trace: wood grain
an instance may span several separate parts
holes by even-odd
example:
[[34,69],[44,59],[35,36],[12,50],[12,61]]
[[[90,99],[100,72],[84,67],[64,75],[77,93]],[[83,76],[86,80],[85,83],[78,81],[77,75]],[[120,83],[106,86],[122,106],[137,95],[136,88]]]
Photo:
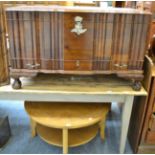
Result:
[[[64,16],[64,22],[65,20],[64,29],[64,70],[91,70],[92,68],[92,63],[93,45],[93,41],[94,35],[93,37],[94,25],[93,27],[94,19],[94,14],[87,14],[75,13],[69,14],[71,13],[66,13]],[[87,28],[87,31],[83,34],[79,35],[79,36],[74,33],[71,33],[71,30],[75,27],[75,23],[74,18],[77,16],[79,16],[83,18],[83,23],[82,21],[83,27],[83,28]],[[78,63],[79,60],[79,65],[75,63]]]
[[[38,68],[47,69],[57,69],[61,69],[63,68],[63,64],[61,62],[63,56],[62,53],[62,48],[63,44],[61,35],[63,35],[64,34],[58,31],[62,31],[61,27],[60,26],[63,22],[61,15],[56,13],[52,14],[46,13],[43,14],[39,13],[17,12],[13,13],[13,19],[11,13],[7,13],[8,19],[8,23],[10,38],[11,46],[15,46],[9,50],[11,50],[11,57],[12,67],[15,68],[22,69],[20,68],[26,69],[40,69]],[[39,67],[29,68],[27,64],[33,65],[37,64],[41,65]],[[21,65],[20,61],[21,63],[22,61],[23,65]],[[14,43],[12,42],[14,39]],[[57,28],[58,30],[55,29]],[[59,34],[59,39],[58,37]]]
[[145,142],[148,144],[155,144],[155,131],[149,131],[151,130],[147,131],[146,136]]
[[[69,130],[68,133],[68,145],[69,147],[73,147],[85,144],[86,143],[93,139],[97,134],[98,132],[98,125],[95,124],[95,125],[88,127],[86,127],[78,129]],[[63,145],[62,142],[62,130],[58,129],[51,128],[40,125],[38,125],[37,128],[38,133],[41,138],[48,143],[54,145],[59,146],[59,147]]]
[[153,78],[152,77],[151,86],[153,87],[151,87],[149,95],[150,95],[148,101],[148,107],[146,112],[145,121],[143,126],[142,141],[145,142],[146,138],[146,134],[149,129],[148,130],[149,126],[149,122],[151,115],[152,117],[154,103],[155,93],[155,86],[154,88],[155,84],[155,79]]
[[[100,123],[100,127],[102,134],[101,133],[103,140],[104,138],[105,122],[109,109],[110,105],[107,103],[94,104],[87,102],[89,103],[85,104],[80,102],[67,103],[69,102],[36,102],[26,101],[24,105],[26,110],[30,117],[36,124],[37,132],[43,140],[44,140],[50,144],[53,144],[59,146],[63,146],[63,152],[64,154],[68,153],[68,147],[71,146],[77,146],[85,143],[89,141],[96,136],[99,127],[98,123]],[[35,130],[35,127],[32,129]]]
[[25,108],[28,113],[33,120],[38,123],[48,127],[59,128],[61,129],[66,127],[66,128],[70,129],[77,128],[85,127],[96,123],[100,121],[104,118],[105,118],[109,110],[109,105],[104,103],[102,104],[93,104],[89,103],[85,104],[81,103],[67,103],[52,102],[54,103],[46,102],[32,102],[28,101],[26,102],[25,103]]
[[[150,19],[150,15],[145,13],[141,14],[134,13],[124,14],[123,11],[119,14],[110,11],[101,13],[94,14],[93,12],[89,13],[82,13],[80,9],[79,12],[55,12],[55,10],[48,11],[50,7],[46,6],[47,12],[36,11],[39,9],[43,10],[36,6],[32,12],[32,6],[28,6],[23,12],[20,7],[19,6],[11,8],[11,7],[7,9],[7,15],[10,38],[10,45],[15,47],[10,49],[12,66],[11,72],[15,72],[15,69],[27,69],[33,72],[34,68],[38,72],[45,70],[50,73],[68,71],[88,71],[93,72],[98,70],[98,74],[105,71],[113,73],[121,71],[126,71],[126,74],[120,74],[121,77],[126,76],[135,78],[135,71],[142,70],[142,67],[147,47],[147,42]],[[83,34],[78,36],[70,31],[75,25],[74,17],[80,16],[83,18],[82,25],[88,30]],[[141,72],[137,73],[138,76],[142,76]],[[29,68],[28,64],[35,66]],[[130,70],[133,74],[129,75]],[[40,65],[35,67],[38,63]],[[19,71],[24,72],[24,70]],[[53,9],[57,8],[52,7]]]
[[[149,121],[149,130],[155,132],[155,115],[153,113]],[[155,104],[155,103],[154,102],[154,104]]]
[[[154,102],[155,97],[154,93],[155,95],[155,80],[153,74],[154,69],[154,65],[151,59],[147,56],[145,60],[144,67],[144,79],[143,84],[148,93],[148,96],[146,97],[136,97],[134,103],[133,110],[131,118],[129,133],[129,140],[133,149],[135,153],[143,153],[148,152],[148,153],[153,151],[153,147],[151,146],[154,142],[154,125],[154,109],[153,109],[155,102]],[[149,150],[150,148],[150,152]]]
[[126,14],[135,14],[139,15],[142,14],[151,15],[151,13],[149,12],[136,9],[128,8],[115,8],[107,7],[109,8],[95,7],[85,7],[75,6],[77,7],[71,6],[62,6],[46,5],[16,5],[14,6],[9,7],[8,6],[7,11],[23,11],[27,12],[32,11],[51,12],[63,12],[78,13],[76,12],[85,13],[91,13],[89,12],[96,13],[108,13],[123,14],[121,13]]
[[[146,112],[148,107],[148,103],[150,96],[149,91],[150,93],[151,88],[152,78],[152,72],[153,64],[151,59],[147,56],[145,57],[144,66],[144,74],[143,85],[145,89],[148,93],[148,96],[144,97],[135,97],[133,107],[131,118],[130,122],[129,133],[128,135],[130,144],[132,148],[135,153],[139,151],[141,144],[144,143],[145,136],[146,132],[144,134],[143,132],[143,128],[144,122],[146,118]],[[141,143],[140,145],[140,141],[142,141]],[[147,123],[148,125],[148,122]]]
[[4,13],[4,9],[2,4],[0,1],[0,86],[4,85],[9,84],[9,79],[8,64],[8,52],[6,44],[6,39],[7,29],[5,23],[6,21]]
[[[32,78],[23,78],[21,79],[23,83],[23,89],[21,90],[13,90],[10,85],[6,86],[0,87],[0,94],[1,98],[3,98],[5,93],[5,98],[7,93],[9,97],[9,98],[16,99],[22,98],[23,101],[27,98],[33,100],[32,98],[40,99],[41,101],[44,100],[51,100],[55,99],[57,100],[61,99],[60,97],[56,98],[52,98],[52,93],[54,94],[65,95],[72,94],[71,97],[75,95],[88,95],[93,101],[93,98],[98,100],[102,96],[107,95],[111,95],[111,98],[115,96],[118,99],[114,99],[120,101],[124,100],[125,99],[120,96],[123,95],[146,96],[148,94],[147,93],[143,87],[140,91],[135,91],[131,88],[131,84],[130,82],[120,78],[108,76],[103,77],[99,76],[98,77],[94,76],[84,76],[80,77],[76,76],[56,75],[40,75],[40,76]],[[42,98],[43,95],[48,95],[50,96],[46,98]],[[90,95],[98,95],[100,96],[94,98],[95,97]],[[81,98],[77,98],[77,100],[79,99]],[[111,100],[110,98],[107,100]]]

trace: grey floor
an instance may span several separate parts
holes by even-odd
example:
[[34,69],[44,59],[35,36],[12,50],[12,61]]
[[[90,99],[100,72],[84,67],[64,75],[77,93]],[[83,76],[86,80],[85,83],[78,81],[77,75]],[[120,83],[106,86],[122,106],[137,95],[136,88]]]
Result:
[[[24,109],[23,102],[19,101],[0,101],[0,117],[7,116],[8,114],[12,132],[12,136],[6,146],[1,149],[0,152],[2,154],[8,154],[12,153],[21,154],[35,154],[46,154],[58,154],[62,153],[62,149],[61,148],[50,145],[41,140],[38,136],[34,138],[30,137],[29,119]],[[105,154],[103,153],[110,154],[115,154],[119,153],[119,144],[120,126],[121,122],[120,121],[120,109],[115,102],[112,106],[112,110],[111,114],[109,114],[106,125],[106,138],[105,142],[101,142],[99,135],[94,139],[90,142],[82,146],[77,147],[69,149],[69,153],[76,154],[74,153],[81,154],[99,154],[97,153]],[[132,151],[128,142],[127,143],[125,153],[132,153]]]

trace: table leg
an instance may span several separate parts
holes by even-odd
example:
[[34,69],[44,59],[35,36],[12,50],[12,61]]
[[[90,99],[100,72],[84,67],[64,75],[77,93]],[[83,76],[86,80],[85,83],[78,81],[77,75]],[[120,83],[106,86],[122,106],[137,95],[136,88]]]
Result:
[[63,154],[67,154],[68,152],[68,129],[64,128],[63,131]]
[[100,132],[100,136],[103,141],[105,137],[105,118],[99,122]]
[[119,150],[121,154],[123,154],[125,150],[127,136],[129,124],[131,114],[132,110],[133,103],[134,97],[135,96],[127,96],[125,99],[125,103],[123,104],[122,117],[121,133],[120,142],[120,150]]
[[31,136],[34,137],[36,136],[36,122],[34,120],[30,118],[31,131]]

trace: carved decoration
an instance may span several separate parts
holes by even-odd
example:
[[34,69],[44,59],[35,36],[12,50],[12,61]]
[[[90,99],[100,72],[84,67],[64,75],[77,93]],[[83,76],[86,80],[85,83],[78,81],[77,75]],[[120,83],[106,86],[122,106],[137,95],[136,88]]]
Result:
[[87,30],[88,29],[83,29],[83,25],[82,24],[83,18],[79,16],[77,16],[74,18],[75,22],[75,27],[70,31],[76,33],[78,35],[80,35],[86,32]]

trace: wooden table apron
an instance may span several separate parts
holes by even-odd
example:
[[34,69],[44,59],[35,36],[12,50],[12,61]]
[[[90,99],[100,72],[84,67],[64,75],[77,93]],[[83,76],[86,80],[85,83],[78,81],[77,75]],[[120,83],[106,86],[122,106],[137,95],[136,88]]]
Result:
[[[25,92],[25,94],[23,90],[15,90],[12,92],[4,91],[0,91],[0,98],[1,100],[5,100],[7,99],[12,100],[39,101],[66,101],[71,102],[75,101],[80,102],[80,101],[85,102],[120,102],[125,104],[123,104],[122,119],[121,131],[120,140],[120,144],[119,151],[120,153],[124,153],[126,143],[127,135],[129,124],[131,112],[132,111],[133,101],[135,95],[133,94],[129,95],[125,94],[112,94],[111,92],[103,94],[98,94],[88,93],[90,94],[84,93],[80,93],[68,92],[64,93],[60,92],[54,92],[46,91],[48,92],[37,91],[33,91]],[[139,94],[142,95],[146,95],[144,94]]]

